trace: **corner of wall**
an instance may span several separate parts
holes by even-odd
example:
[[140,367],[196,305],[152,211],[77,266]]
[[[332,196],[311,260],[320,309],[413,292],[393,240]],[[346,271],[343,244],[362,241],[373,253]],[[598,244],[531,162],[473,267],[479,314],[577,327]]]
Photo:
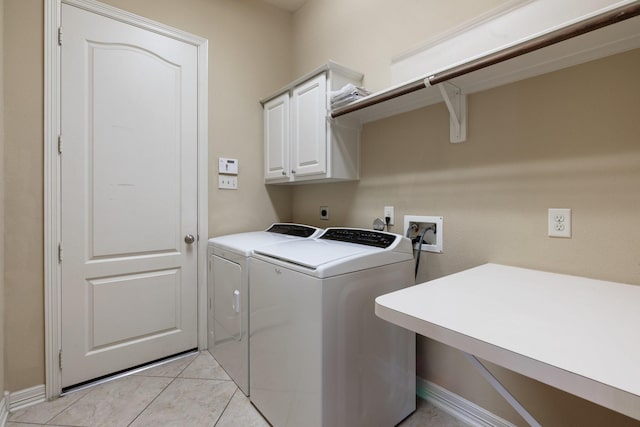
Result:
[[[5,311],[4,308],[4,213],[4,145],[4,33],[4,0],[0,0],[0,102],[0,166],[1,173],[0,174],[0,396],[3,396],[5,389],[5,375],[4,322]],[[4,421],[6,418],[6,409],[4,397],[0,402],[0,426],[4,425]]]
[[4,391],[4,394],[0,400],[0,427],[4,427],[6,424],[8,417],[9,413],[8,404],[8,393]]

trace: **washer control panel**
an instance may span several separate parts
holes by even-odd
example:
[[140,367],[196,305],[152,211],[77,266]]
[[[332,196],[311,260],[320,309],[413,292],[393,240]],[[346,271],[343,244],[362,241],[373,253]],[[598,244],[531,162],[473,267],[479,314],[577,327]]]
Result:
[[346,242],[382,248],[387,248],[393,244],[398,236],[388,233],[362,229],[336,228],[328,228],[320,237],[320,239],[325,239]]

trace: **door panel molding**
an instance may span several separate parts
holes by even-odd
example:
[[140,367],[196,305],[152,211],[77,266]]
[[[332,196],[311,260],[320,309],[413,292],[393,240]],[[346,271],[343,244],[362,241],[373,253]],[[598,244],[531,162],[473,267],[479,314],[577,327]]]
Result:
[[197,332],[199,349],[207,348],[206,323],[206,291],[208,216],[208,69],[208,40],[93,0],[53,0],[44,2],[45,12],[44,28],[45,38],[44,61],[44,240],[45,340],[46,398],[51,399],[61,394],[61,372],[59,368],[59,353],[61,346],[61,269],[59,261],[64,255],[64,248],[60,249],[61,228],[60,147],[64,145],[64,135],[60,136],[60,69],[61,63],[59,37],[64,44],[64,30],[59,34],[62,4],[70,5],[190,44],[197,48],[198,64],[197,112],[198,168],[198,235],[204,237],[198,240],[197,292],[198,296]]

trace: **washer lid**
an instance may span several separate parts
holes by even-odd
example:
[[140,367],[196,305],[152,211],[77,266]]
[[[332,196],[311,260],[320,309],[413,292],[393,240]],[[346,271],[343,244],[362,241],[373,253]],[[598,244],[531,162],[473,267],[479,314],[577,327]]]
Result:
[[312,269],[316,269],[325,264],[358,256],[362,256],[382,251],[384,249],[360,245],[338,242],[331,242],[317,239],[319,240],[303,240],[291,241],[284,244],[270,245],[255,249],[255,253],[263,255]]
[[[326,238],[310,239],[291,241],[275,245],[264,246],[255,249],[254,254],[257,258],[274,262],[317,277],[323,278],[414,259],[410,241],[405,237],[388,233],[383,233],[391,237],[392,242],[388,244],[388,238],[384,248],[370,242],[353,243]],[[325,234],[341,236],[359,234],[347,232],[332,233],[330,229],[326,229]],[[369,230],[364,230],[367,237],[365,240],[370,240]],[[341,230],[356,231],[360,229],[337,229]]]

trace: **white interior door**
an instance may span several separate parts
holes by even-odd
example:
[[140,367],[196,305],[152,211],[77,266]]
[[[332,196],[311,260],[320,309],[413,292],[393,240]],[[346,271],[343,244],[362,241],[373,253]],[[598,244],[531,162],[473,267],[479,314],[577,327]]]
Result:
[[61,126],[64,147],[61,157],[61,228],[63,256],[61,267],[62,388],[176,353],[197,347],[197,244],[185,236],[197,236],[197,48],[189,44],[65,4],[62,8],[63,43],[61,48],[62,84]]

